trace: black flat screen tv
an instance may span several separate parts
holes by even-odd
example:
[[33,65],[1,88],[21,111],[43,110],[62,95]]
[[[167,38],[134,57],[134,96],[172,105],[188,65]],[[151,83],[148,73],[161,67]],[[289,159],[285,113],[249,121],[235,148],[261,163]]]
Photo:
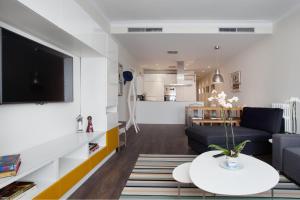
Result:
[[27,103],[69,102],[73,102],[73,58],[69,56],[50,48],[10,31],[0,27],[0,97],[0,104]]

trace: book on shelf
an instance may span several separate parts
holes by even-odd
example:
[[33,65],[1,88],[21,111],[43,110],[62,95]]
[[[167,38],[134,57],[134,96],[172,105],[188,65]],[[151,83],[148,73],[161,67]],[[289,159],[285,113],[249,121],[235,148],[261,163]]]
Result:
[[20,160],[20,154],[14,154],[16,155],[12,155],[0,156],[0,172],[3,172],[12,171],[16,169],[18,164],[19,164]]
[[16,176],[20,167],[21,163],[21,160],[19,160],[17,164],[15,169],[13,170],[8,171],[0,172],[0,178],[3,178],[12,176]]
[[16,199],[21,195],[30,189],[36,186],[35,185],[33,182],[27,182],[17,181],[8,185],[1,189],[0,190],[0,199],[6,199],[10,200],[12,199]]
[[96,143],[89,143],[89,152],[91,153],[97,150],[98,148],[99,150],[99,145]]

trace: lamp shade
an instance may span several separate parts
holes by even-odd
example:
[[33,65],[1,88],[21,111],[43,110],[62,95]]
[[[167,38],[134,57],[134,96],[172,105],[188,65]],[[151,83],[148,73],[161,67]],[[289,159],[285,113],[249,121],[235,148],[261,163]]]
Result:
[[212,82],[216,84],[219,83],[223,83],[224,81],[223,76],[221,74],[219,69],[216,69],[214,76],[213,74]]

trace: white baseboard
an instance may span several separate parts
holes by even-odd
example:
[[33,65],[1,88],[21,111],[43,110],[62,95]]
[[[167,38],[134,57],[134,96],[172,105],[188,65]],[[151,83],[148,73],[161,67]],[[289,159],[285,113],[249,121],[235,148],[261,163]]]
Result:
[[67,192],[59,199],[68,199],[68,197],[70,197],[84,182],[90,177],[108,160],[114,155],[116,151],[114,151],[111,153],[104,159],[95,167],[84,177],[75,185]]

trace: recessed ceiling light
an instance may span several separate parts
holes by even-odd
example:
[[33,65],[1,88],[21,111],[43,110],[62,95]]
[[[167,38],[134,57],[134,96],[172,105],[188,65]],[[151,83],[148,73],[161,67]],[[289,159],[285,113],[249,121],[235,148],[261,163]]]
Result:
[[203,74],[205,71],[206,70],[202,70]]
[[154,64],[157,66],[159,66],[159,64]]
[[210,69],[212,67],[210,66],[206,67]]

